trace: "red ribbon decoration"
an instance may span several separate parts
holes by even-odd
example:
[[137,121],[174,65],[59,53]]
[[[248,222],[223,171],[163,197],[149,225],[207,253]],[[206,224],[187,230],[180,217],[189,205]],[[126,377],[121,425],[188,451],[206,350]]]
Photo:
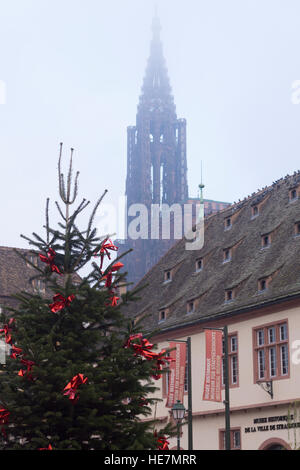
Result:
[[106,279],[105,287],[106,287],[110,288],[112,283],[112,273],[117,271],[124,267],[124,264],[120,262],[117,262],[112,266],[107,274],[108,275],[103,276],[102,280],[103,279]]
[[158,448],[158,450],[169,450],[168,444],[169,446],[169,442],[165,436],[159,436],[157,440]]
[[[139,334],[131,335],[125,344],[124,348],[132,347],[135,351],[135,355],[139,355],[143,356],[146,360],[150,360],[157,361],[153,368],[153,373],[152,377],[156,380],[160,379],[162,375],[160,372],[162,371],[162,367],[167,363],[175,360],[171,358],[164,355],[168,352],[164,349],[158,353],[151,351],[154,345],[147,340],[141,333],[137,333]],[[140,344],[132,342],[136,339],[140,339]]]
[[[106,238],[103,243],[100,249],[99,255],[100,257],[101,258],[100,265],[100,270],[102,270],[103,262],[105,254],[106,255],[108,256],[108,259],[111,259],[111,255],[108,250],[116,251],[118,250],[118,246],[117,248],[110,239]],[[99,256],[98,255],[94,255],[97,256]]]
[[162,375],[163,374],[159,373],[166,364],[166,362],[173,362],[176,360],[166,356],[163,355],[167,353],[166,349],[164,349],[159,353],[157,354],[155,358],[156,362],[156,366],[154,368],[154,373],[152,376],[155,380],[159,380],[162,376]]
[[49,265],[52,272],[55,272],[61,275],[62,274],[59,269],[54,263],[54,259],[56,255],[55,251],[51,248],[49,248],[47,255],[47,257],[41,254],[39,254],[40,259],[43,263],[44,262]]
[[11,326],[15,321],[15,319],[13,318],[11,318],[8,323],[7,325],[6,323],[2,329],[0,329],[0,333],[4,332],[5,336],[5,341],[7,344],[11,344],[12,340],[12,338],[9,332],[12,330]]
[[26,370],[20,369],[18,373],[18,376],[25,377],[25,376],[30,380],[34,380],[32,374],[30,373],[32,369],[32,368],[35,364],[35,362],[25,359],[22,358],[20,361],[22,364],[26,365]]
[[[4,425],[8,423],[10,412],[4,408],[0,409],[0,425],[5,426]],[[7,437],[4,426],[1,429],[1,431],[5,437],[5,438]]]
[[70,396],[69,397],[69,399],[75,403],[76,403],[80,396],[76,396],[76,392],[79,385],[86,383],[88,381],[88,377],[84,378],[84,375],[79,373],[75,376],[72,379],[67,385],[64,389],[63,391],[65,391],[64,395]]
[[41,448],[37,449],[42,451],[45,450],[53,450],[53,449],[50,443],[47,448]]
[[109,299],[111,300],[111,304],[109,304],[113,307],[118,305],[119,304],[117,302],[120,298],[114,295]]
[[69,306],[72,301],[75,297],[73,294],[65,298],[60,294],[56,294],[53,298],[54,302],[53,303],[49,305],[49,307],[53,313],[56,313],[64,308],[64,307]]
[[169,446],[168,448],[169,442],[165,436],[159,436],[157,435],[157,431],[155,431],[154,434],[155,438],[157,438],[157,446],[158,450],[169,450]]
[[148,406],[149,402],[148,400],[142,397],[141,397],[138,404],[140,407],[147,406]]
[[17,359],[17,355],[18,356],[22,354],[22,349],[17,347],[14,345],[12,345],[11,349],[11,353],[10,357],[13,359]]
[[[124,346],[125,348],[132,347],[135,351],[135,355],[141,355],[147,359],[147,360],[151,360],[155,354],[154,352],[150,351],[153,347],[154,345],[147,340],[147,339],[143,337],[142,333],[137,333],[139,334],[131,335],[127,341]],[[132,342],[136,339],[140,339],[140,343],[134,343]]]

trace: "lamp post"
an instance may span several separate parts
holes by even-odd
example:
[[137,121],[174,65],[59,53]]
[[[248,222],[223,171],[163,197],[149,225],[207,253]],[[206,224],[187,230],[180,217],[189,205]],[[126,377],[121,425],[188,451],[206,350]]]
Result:
[[183,404],[178,400],[177,399],[177,403],[174,404],[172,408],[172,413],[173,417],[176,422],[177,426],[177,450],[180,450],[180,426],[181,422],[184,417],[186,410]]

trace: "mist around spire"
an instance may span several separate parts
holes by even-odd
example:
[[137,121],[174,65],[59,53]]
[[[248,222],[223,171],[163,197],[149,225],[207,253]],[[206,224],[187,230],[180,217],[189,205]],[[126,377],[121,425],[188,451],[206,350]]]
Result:
[[142,89],[142,93],[140,97],[139,108],[147,108],[151,111],[156,110],[162,111],[166,109],[176,114],[172,90],[170,84],[166,63],[163,53],[163,48],[160,35],[161,31],[161,25],[156,8],[152,21],[152,37],[150,45],[150,53],[143,81]]

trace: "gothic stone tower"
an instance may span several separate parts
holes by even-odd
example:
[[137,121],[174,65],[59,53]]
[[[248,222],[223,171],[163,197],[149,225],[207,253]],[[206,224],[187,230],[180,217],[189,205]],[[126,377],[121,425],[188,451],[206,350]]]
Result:
[[[166,67],[160,36],[161,29],[159,19],[155,16],[152,23],[152,37],[150,52],[138,106],[135,126],[129,126],[127,130],[127,175],[126,184],[127,212],[132,204],[142,204],[148,208],[149,218],[148,239],[139,238],[135,240],[128,238],[122,248],[122,252],[130,248],[135,250],[126,256],[126,266],[129,274],[128,280],[136,283],[160,258],[175,242],[171,235],[170,239],[150,239],[151,205],[182,203],[187,202],[188,196],[186,150],[186,119],[177,119],[176,110]],[[127,226],[129,226],[131,219],[127,216]]]

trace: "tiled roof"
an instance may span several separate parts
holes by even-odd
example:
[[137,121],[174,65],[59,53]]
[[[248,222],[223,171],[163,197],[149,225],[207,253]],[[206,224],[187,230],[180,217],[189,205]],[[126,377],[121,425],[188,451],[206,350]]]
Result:
[[30,253],[30,250],[16,248],[6,247],[1,246],[0,249],[0,296],[4,296],[8,297],[22,289],[32,290],[29,278],[35,275],[35,270],[24,261],[15,251],[15,249],[24,254]]
[[[32,254],[32,250],[1,246],[0,249],[0,303],[14,304],[16,303],[9,298],[14,294],[22,290],[25,290],[33,294],[34,290],[30,279],[37,274],[37,271],[20,256],[16,252],[16,250],[24,255],[28,258]],[[44,264],[39,261],[37,253],[36,258],[43,268]],[[81,279],[77,274],[73,275],[78,279]]]
[[[145,276],[136,287],[148,284],[139,294],[140,300],[131,304],[125,310],[130,317],[138,316],[142,312],[150,314],[147,318],[147,328],[153,329],[158,327],[163,330],[192,323],[207,318],[211,319],[226,314],[232,314],[285,298],[300,294],[300,236],[295,236],[295,223],[300,221],[300,198],[289,201],[289,189],[300,184],[300,172],[284,178],[219,212],[205,218],[205,230],[204,245],[201,250],[186,251],[184,239],[175,244]],[[270,276],[270,283],[265,291],[258,292],[258,279]],[[271,245],[262,249],[261,236],[271,232]],[[164,271],[173,268],[178,267],[170,282],[164,282]],[[166,320],[158,325],[158,311],[164,308],[169,308]],[[225,302],[225,290],[235,288],[235,299]],[[223,250],[232,246],[232,259],[224,263]],[[187,314],[187,302],[193,299],[197,299],[194,312]],[[204,265],[202,271],[196,272],[196,261],[199,257],[204,259]],[[224,230],[224,219],[232,216],[232,227],[228,230]],[[252,206],[261,203],[259,215],[252,217]]]

